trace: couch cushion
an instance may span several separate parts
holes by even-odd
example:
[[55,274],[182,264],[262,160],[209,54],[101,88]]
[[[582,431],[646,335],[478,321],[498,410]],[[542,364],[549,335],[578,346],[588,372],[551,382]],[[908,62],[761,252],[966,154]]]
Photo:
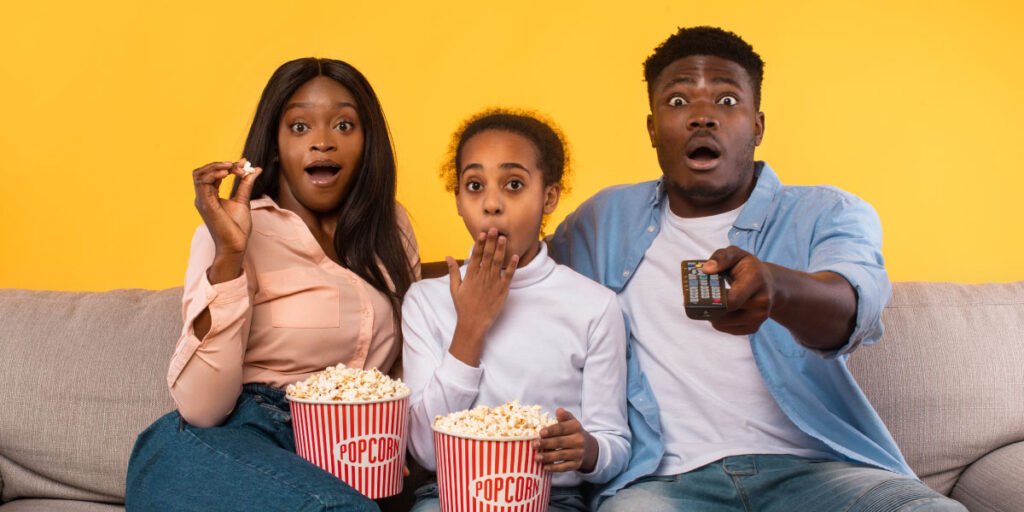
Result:
[[894,297],[883,314],[886,331],[883,340],[877,345],[860,349],[850,357],[849,366],[868,397],[892,433],[912,468],[925,483],[948,496],[963,470],[982,456],[999,447],[1024,439],[1024,283],[965,285],[961,284],[904,282],[894,284]]
[[967,468],[954,488],[952,496],[974,512],[996,512],[1018,510],[1024,505],[1024,442],[1019,442],[999,449],[985,456]]
[[101,504],[89,502],[68,500],[34,499],[21,499],[0,506],[0,512],[122,512],[125,510],[123,506],[117,505]]
[[122,503],[127,460],[137,434],[173,406],[163,378],[180,329],[181,288],[158,291],[130,290],[90,293],[13,290],[0,290],[0,416],[0,470],[4,483],[0,500],[7,501],[19,498],[53,498]]

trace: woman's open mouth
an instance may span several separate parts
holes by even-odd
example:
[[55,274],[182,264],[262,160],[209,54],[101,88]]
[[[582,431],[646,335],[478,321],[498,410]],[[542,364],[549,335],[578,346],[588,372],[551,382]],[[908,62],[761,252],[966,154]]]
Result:
[[311,163],[305,167],[305,171],[314,185],[324,187],[332,185],[335,181],[341,169],[340,165],[332,161],[326,160]]

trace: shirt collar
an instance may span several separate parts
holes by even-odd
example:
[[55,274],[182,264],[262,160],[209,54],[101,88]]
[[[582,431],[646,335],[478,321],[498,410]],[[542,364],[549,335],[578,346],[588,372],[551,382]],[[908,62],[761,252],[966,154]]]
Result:
[[269,208],[276,209],[280,210],[281,209],[271,197],[267,195],[264,195],[259,198],[250,200],[250,209],[252,210]]
[[545,242],[541,241],[539,247],[539,251],[535,256],[526,266],[516,269],[510,284],[510,288],[523,288],[537,283],[543,280],[555,270],[556,262],[548,256],[548,253]]
[[[775,196],[781,187],[781,183],[776,174],[766,162],[758,160],[755,164],[755,174],[756,184],[754,189],[744,205],[742,211],[733,226],[740,229],[760,231],[763,227]],[[657,180],[655,189],[650,200],[651,208],[659,208],[667,196],[667,187],[662,176]]]

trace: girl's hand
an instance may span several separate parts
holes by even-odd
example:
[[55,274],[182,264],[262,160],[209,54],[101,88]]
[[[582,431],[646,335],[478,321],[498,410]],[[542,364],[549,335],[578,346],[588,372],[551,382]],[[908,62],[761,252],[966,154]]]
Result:
[[451,354],[470,366],[478,366],[484,336],[499,314],[505,302],[519,259],[518,254],[511,257],[507,268],[503,268],[508,239],[499,235],[495,227],[487,233],[480,233],[469,260],[465,277],[461,277],[457,263],[452,257],[446,257],[450,278],[450,288],[458,318],[453,340],[449,350]]
[[[195,206],[209,230],[215,244],[215,258],[209,274],[211,282],[221,282],[240,275],[242,259],[246,250],[251,228],[250,197],[255,180],[262,172],[262,168],[254,167],[248,172],[242,169],[246,161],[242,160],[238,162],[217,162],[209,164],[193,171],[193,178],[195,190]],[[222,180],[230,174],[234,174],[240,183],[236,194],[229,199],[219,198],[219,187]]]
[[599,448],[595,439],[585,430],[577,419],[571,413],[559,407],[556,411],[557,423],[541,429],[540,434],[540,439],[533,441],[533,447],[537,454],[536,460],[544,464],[544,469],[553,472],[579,471],[585,473],[593,472],[596,464]]

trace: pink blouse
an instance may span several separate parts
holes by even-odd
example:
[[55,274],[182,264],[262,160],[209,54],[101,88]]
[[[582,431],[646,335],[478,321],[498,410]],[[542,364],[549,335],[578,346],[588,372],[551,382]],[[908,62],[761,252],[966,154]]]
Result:
[[[392,314],[392,306],[387,297],[352,272],[329,259],[299,216],[277,206],[272,199],[266,197],[251,201],[253,227],[240,278],[212,285],[206,275],[214,257],[215,246],[205,224],[198,227],[193,238],[183,295],[183,330],[176,346],[166,380],[182,418],[198,427],[218,425],[230,414],[244,384],[257,382],[281,388],[339,362],[351,367],[376,368],[388,373],[401,353]],[[420,263],[416,242],[407,213],[398,205],[396,216],[416,279],[420,276]],[[201,312],[209,307],[212,327],[202,341],[195,336],[192,325]]]

